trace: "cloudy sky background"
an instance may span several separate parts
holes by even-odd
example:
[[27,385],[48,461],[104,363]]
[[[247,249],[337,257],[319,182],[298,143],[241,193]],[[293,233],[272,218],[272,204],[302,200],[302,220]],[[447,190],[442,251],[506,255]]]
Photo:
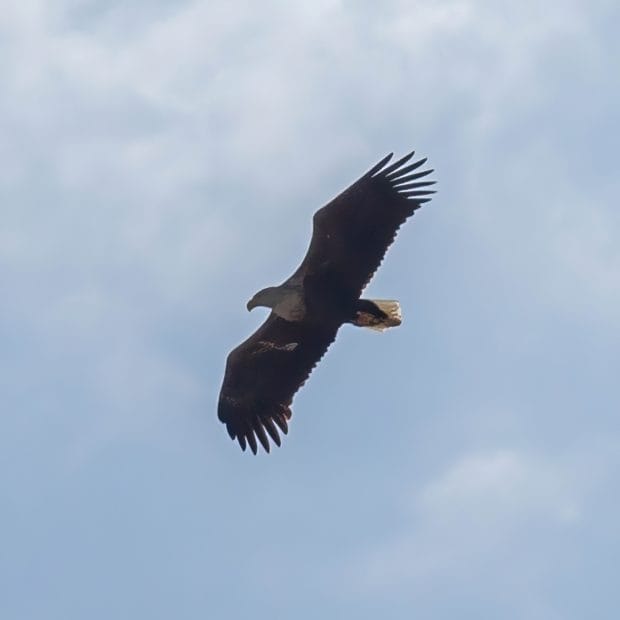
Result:
[[[620,600],[616,573],[620,548],[620,399],[617,375],[620,358],[620,223],[617,174],[620,96],[618,80],[620,8],[614,0],[510,3],[480,0],[428,2],[309,2],[175,1],[10,0],[0,16],[0,337],[0,616],[14,619],[304,618],[330,617],[562,619],[616,618]],[[367,294],[401,299],[406,319],[402,327],[381,336],[347,327],[295,402],[291,433],[270,456],[242,454],[214,417],[226,353],[263,321],[264,312],[246,313],[245,302],[256,289],[284,280],[305,253],[312,213],[388,152],[404,153],[413,148],[430,159],[440,192],[403,230]]]

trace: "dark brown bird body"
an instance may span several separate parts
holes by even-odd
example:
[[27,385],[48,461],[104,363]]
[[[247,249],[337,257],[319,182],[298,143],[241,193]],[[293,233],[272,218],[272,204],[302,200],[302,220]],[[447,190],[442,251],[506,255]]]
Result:
[[380,330],[400,324],[400,306],[396,301],[360,299],[361,294],[377,269],[401,225],[434,193],[426,188],[435,182],[420,180],[433,170],[416,171],[425,163],[425,159],[406,165],[414,153],[410,154],[386,168],[390,154],[333,200],[314,214],[312,239],[304,260],[294,274],[280,286],[263,289],[248,303],[248,310],[260,304],[272,308],[272,312],[258,330],[229,354],[218,406],[218,417],[226,425],[230,438],[237,439],[243,450],[248,445],[255,454],[259,443],[269,452],[269,438],[280,446],[280,432],[287,433],[293,397],[334,340],[344,322]]

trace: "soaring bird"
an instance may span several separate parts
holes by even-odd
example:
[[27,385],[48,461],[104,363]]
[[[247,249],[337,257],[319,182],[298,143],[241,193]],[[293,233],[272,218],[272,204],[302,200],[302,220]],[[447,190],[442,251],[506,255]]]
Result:
[[270,438],[277,446],[281,444],[280,432],[287,434],[293,398],[336,337],[339,328],[346,323],[379,331],[402,324],[399,301],[361,298],[362,292],[376,271],[401,225],[435,192],[427,188],[435,183],[426,178],[433,169],[418,170],[426,163],[426,158],[410,163],[413,152],[388,166],[393,154],[388,155],[313,216],[313,232],[307,253],[297,270],[281,284],[260,290],[247,303],[247,310],[260,306],[271,308],[269,316],[256,332],[229,353],[218,405],[218,419],[224,423],[231,438],[237,440],[244,451],[248,444],[255,455],[260,443],[266,452],[270,451]]

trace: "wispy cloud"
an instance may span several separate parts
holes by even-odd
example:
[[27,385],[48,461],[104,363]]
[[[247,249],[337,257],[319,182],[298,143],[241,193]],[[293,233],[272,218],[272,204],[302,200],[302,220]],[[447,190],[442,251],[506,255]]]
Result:
[[[244,616],[266,604],[272,615],[337,615],[393,610],[396,618],[414,608],[426,617],[455,617],[435,596],[448,585],[467,617],[506,617],[509,608],[528,618],[574,617],[587,606],[569,585],[580,580],[609,606],[612,595],[589,557],[613,547],[611,519],[619,513],[613,493],[619,472],[613,450],[596,448],[617,438],[617,329],[620,312],[620,254],[615,145],[619,91],[613,78],[618,47],[613,2],[522,2],[518,8],[486,1],[389,2],[108,2],[9,2],[0,16],[0,211],[0,304],[2,425],[3,490],[16,508],[14,523],[25,573],[56,574],[55,554],[39,555],[38,541],[71,545],[75,532],[63,522],[63,502],[40,490],[54,488],[84,527],[95,559],[116,543],[123,564],[91,581],[78,566],[65,565],[68,583],[94,601],[103,581],[119,592],[133,582],[143,612],[161,576],[144,558],[163,540],[182,551],[168,580],[171,606],[184,599],[193,610],[230,610],[230,591],[243,565]],[[213,411],[227,351],[257,325],[243,305],[253,290],[287,277],[307,246],[312,212],[388,151],[403,152],[414,147],[429,158],[439,181],[438,198],[408,225],[371,286],[403,301],[406,323],[395,335],[372,339],[346,331],[299,399],[287,448],[251,464],[231,450]],[[154,475],[149,497],[145,471],[173,471],[187,486],[188,517],[157,521],[177,497],[178,481],[163,487]],[[109,530],[106,513],[87,507],[126,504],[116,491],[128,479],[135,530]],[[49,498],[59,523],[36,538],[29,529],[42,497]],[[40,609],[69,619],[70,611],[41,579]],[[348,574],[354,586],[335,595],[332,581]],[[140,553],[131,551],[136,532],[150,532]],[[17,596],[5,617],[25,617]],[[323,599],[310,602],[308,584]],[[174,451],[176,468],[161,456]],[[118,451],[127,458],[120,472]]]
[[[569,462],[554,462],[515,450],[501,450],[496,452],[470,454],[457,459],[443,472],[413,493],[411,504],[404,506],[395,531],[386,532],[384,541],[362,557],[357,556],[349,571],[354,591],[365,598],[372,592],[381,597],[405,596],[420,609],[449,609],[451,600],[461,598],[485,600],[486,609],[511,609],[519,617],[562,617],[562,606],[556,605],[550,591],[549,575],[555,570],[555,563],[564,561],[566,541],[575,536],[583,536],[582,523],[584,503],[592,491],[592,477],[586,482]],[[467,615],[475,608],[466,603],[462,611]]]

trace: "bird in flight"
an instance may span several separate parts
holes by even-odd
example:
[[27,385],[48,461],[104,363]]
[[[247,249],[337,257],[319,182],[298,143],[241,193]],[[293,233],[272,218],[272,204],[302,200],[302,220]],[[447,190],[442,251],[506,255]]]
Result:
[[314,214],[312,236],[306,255],[297,270],[282,284],[259,290],[247,304],[248,311],[260,305],[271,309],[269,316],[256,332],[229,353],[218,403],[218,419],[224,423],[231,438],[237,440],[243,451],[248,445],[255,455],[260,443],[266,452],[270,452],[270,441],[281,446],[280,432],[287,435],[293,398],[336,337],[339,328],[346,323],[381,331],[401,324],[401,311],[398,301],[365,299],[360,296],[378,268],[401,225],[435,192],[428,188],[435,183],[426,179],[433,169],[421,169],[427,158],[410,163],[414,152],[389,165],[392,154],[385,157],[348,188]]

